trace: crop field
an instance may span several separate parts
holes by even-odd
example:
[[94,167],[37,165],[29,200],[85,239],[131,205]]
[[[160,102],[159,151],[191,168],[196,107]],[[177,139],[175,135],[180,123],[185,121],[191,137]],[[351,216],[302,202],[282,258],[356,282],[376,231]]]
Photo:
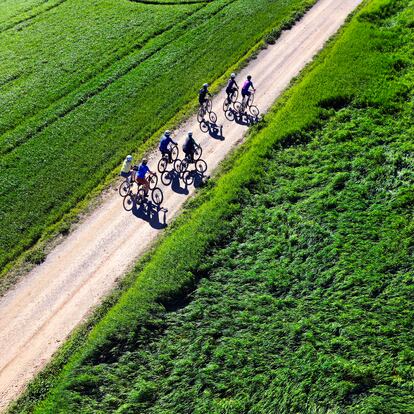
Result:
[[0,267],[4,267],[39,239],[49,226],[58,221],[111,173],[127,153],[136,152],[149,137],[170,120],[186,105],[193,102],[201,83],[218,79],[266,36],[278,30],[315,0],[270,1],[266,0],[217,0],[209,2],[172,2],[168,5],[112,0],[93,2],[67,0],[63,1],[0,2],[0,39]]
[[62,353],[52,368],[36,380],[13,411],[42,413],[267,413],[410,413],[414,412],[413,285],[414,117],[414,34],[414,1],[372,0],[363,7],[248,139],[242,151],[235,154],[217,180],[201,192],[136,277],[136,282],[90,333],[87,341],[73,355]]

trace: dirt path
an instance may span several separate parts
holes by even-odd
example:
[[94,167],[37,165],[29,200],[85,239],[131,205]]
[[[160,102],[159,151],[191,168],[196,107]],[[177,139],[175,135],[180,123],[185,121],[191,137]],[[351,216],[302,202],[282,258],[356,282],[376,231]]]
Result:
[[[163,188],[165,198],[163,205],[167,212],[161,212],[148,222],[123,209],[122,200],[117,193],[113,194],[50,254],[44,263],[32,271],[0,300],[0,411],[4,409],[24,388],[30,380],[48,361],[59,345],[112,288],[115,282],[148,247],[158,235],[165,219],[169,222],[179,211],[183,203],[194,191],[192,186],[186,194],[183,188]],[[289,31],[284,33],[276,44],[261,52],[237,78],[240,84],[249,72],[258,91],[255,104],[265,113],[288,84],[322,47],[327,40],[338,30],[348,15],[362,0],[321,0]],[[203,156],[211,172],[233,147],[240,142],[246,130],[246,126],[226,120],[221,108],[224,92],[213,101],[213,108],[218,116],[218,124],[222,124],[224,139],[217,139],[201,132],[194,116],[176,133],[181,143],[186,130],[192,130],[196,139],[203,146]],[[150,167],[155,171],[158,155],[154,154],[150,159]]]

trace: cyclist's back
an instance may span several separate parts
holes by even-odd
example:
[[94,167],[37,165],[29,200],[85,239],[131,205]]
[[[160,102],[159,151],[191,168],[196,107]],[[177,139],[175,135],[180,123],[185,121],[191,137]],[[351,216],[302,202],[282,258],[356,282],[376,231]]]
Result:
[[144,179],[145,179],[146,174],[149,172],[149,168],[145,163],[144,165],[143,163],[139,165],[137,173],[137,178]]
[[236,77],[235,73],[232,73],[230,78],[226,87],[226,93],[229,94],[231,93],[238,88],[237,81],[236,83],[235,77]]
[[211,95],[208,90],[208,86],[209,86],[206,82],[201,89],[199,91],[199,101],[200,105],[204,104],[205,100],[206,102],[207,95],[211,96]]
[[169,148],[169,145],[174,142],[171,138],[169,134],[164,134],[161,139],[160,141],[159,150],[162,152],[168,152]]
[[252,84],[251,80],[246,80],[243,85],[242,89],[242,93],[247,95],[250,91],[250,88],[253,88],[253,82]]
[[188,156],[191,162],[194,162],[194,155],[196,148],[197,145],[193,137],[193,135],[191,131],[189,131],[185,141],[182,148],[183,148],[184,153]]

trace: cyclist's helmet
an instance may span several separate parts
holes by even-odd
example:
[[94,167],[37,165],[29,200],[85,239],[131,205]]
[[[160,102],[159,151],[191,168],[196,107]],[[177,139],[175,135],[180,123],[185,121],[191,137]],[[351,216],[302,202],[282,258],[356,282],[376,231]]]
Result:
[[164,134],[166,135],[164,136],[168,136],[166,137],[170,136],[171,132],[170,130],[166,130]]
[[143,165],[147,165],[148,161],[147,159],[143,159],[142,162]]
[[206,88],[210,85],[208,83],[204,83],[203,86],[203,87],[207,87]]
[[249,74],[247,77],[248,80],[251,80],[252,78],[251,74],[250,76]]
[[236,75],[237,74],[233,73],[231,75],[231,79],[235,79]]
[[191,137],[192,137],[193,133],[192,131],[188,131],[188,136]]
[[132,161],[133,158],[132,155],[127,155],[126,160],[128,161]]

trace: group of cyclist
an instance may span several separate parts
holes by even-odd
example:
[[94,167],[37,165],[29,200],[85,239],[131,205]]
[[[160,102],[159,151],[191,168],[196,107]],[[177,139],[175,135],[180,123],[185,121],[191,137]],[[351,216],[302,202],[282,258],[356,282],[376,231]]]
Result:
[[[129,179],[131,183],[135,182],[139,185],[143,186],[146,195],[148,194],[150,186],[148,179],[146,178],[147,174],[154,175],[156,174],[149,169],[147,159],[143,159],[140,165],[133,165],[133,159],[132,155],[127,155],[123,162],[120,175],[125,178]],[[170,130],[166,130],[161,138],[159,147],[162,157],[167,157],[170,164],[172,161],[171,145],[179,145],[172,139]],[[193,133],[189,131],[182,148],[187,157],[190,162],[194,162],[194,154],[198,145],[193,137]],[[255,91],[252,81],[252,77],[248,75],[246,80],[243,85],[241,92],[243,100],[247,99],[248,104],[252,91]],[[230,102],[233,94],[239,87],[236,81],[236,75],[232,73],[226,87],[227,100]],[[199,102],[200,106],[205,105],[207,100],[211,95],[208,89],[209,84],[205,83],[199,92]]]
[[[255,92],[256,91],[253,85],[252,80],[252,76],[248,75],[242,87],[241,92],[243,100],[247,99],[246,104],[249,101],[252,91]],[[227,95],[227,99],[230,100],[234,92],[239,89],[239,87],[236,81],[236,74],[232,73],[226,87],[225,91]],[[208,98],[208,96],[211,97],[211,95],[208,89],[209,85],[208,83],[205,83],[199,92],[199,102],[200,106],[205,104]]]

